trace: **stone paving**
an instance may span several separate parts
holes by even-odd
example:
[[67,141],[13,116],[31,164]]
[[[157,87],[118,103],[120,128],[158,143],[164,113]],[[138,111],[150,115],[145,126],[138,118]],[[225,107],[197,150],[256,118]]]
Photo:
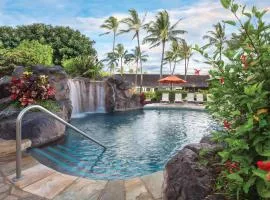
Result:
[[29,155],[24,155],[22,162],[22,169],[23,179],[20,180],[14,183],[13,179],[15,176],[15,161],[4,162],[0,163],[0,171],[1,175],[0,188],[0,199],[9,200],[38,200],[43,199],[66,200],[135,200],[161,200],[162,196],[163,172],[158,172],[145,176],[127,180],[107,181],[92,180],[68,175],[60,173],[39,163]]

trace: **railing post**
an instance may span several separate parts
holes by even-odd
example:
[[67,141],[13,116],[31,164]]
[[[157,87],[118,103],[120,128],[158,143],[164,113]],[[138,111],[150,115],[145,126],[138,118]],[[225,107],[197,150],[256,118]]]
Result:
[[33,109],[37,109],[46,113],[51,116],[55,119],[71,128],[79,133],[83,136],[94,142],[104,148],[105,151],[106,149],[106,147],[98,141],[92,138],[85,133],[74,126],[70,124],[58,116],[46,109],[41,106],[37,105],[30,105],[22,110],[19,114],[16,120],[16,176],[14,180],[15,181],[22,178],[21,170],[22,156],[21,146],[22,136],[22,119],[25,114],[26,113],[30,110]]
[[19,115],[16,121],[16,179],[20,179],[21,177],[21,162],[22,158],[21,143],[22,138],[21,133],[21,120],[20,115]]

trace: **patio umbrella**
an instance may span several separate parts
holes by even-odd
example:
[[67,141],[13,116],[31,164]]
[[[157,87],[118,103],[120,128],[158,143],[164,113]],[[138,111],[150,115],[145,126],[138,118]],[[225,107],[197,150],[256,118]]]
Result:
[[179,84],[188,82],[176,76],[172,75],[168,76],[157,81],[160,83],[166,83],[171,85],[171,91],[172,89],[172,84]]

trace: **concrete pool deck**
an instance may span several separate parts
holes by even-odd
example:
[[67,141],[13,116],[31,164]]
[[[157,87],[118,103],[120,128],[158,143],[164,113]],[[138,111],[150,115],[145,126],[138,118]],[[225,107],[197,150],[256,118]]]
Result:
[[47,167],[28,155],[24,155],[22,162],[22,170],[23,179],[13,183],[13,179],[15,176],[16,164],[14,160],[7,162],[0,162],[0,170],[1,174],[0,179],[0,199],[11,200],[36,200],[43,199],[66,200],[135,200],[162,200],[163,171],[140,177],[133,178],[126,180],[107,181],[105,180],[93,180],[64,174]]

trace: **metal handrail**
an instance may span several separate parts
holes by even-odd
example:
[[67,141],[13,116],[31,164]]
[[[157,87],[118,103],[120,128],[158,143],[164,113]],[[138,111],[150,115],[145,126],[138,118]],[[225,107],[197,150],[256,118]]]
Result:
[[30,105],[22,110],[19,114],[16,120],[16,180],[21,179],[21,162],[22,158],[21,143],[22,138],[21,134],[22,126],[22,119],[25,114],[30,110],[35,109],[37,109],[44,112],[48,114],[57,120],[62,123],[81,134],[82,135],[92,141],[104,148],[105,151],[106,149],[106,147],[98,141],[94,139],[89,136],[84,132],[80,130],[74,126],[70,124],[61,118],[43,107],[39,105]]

